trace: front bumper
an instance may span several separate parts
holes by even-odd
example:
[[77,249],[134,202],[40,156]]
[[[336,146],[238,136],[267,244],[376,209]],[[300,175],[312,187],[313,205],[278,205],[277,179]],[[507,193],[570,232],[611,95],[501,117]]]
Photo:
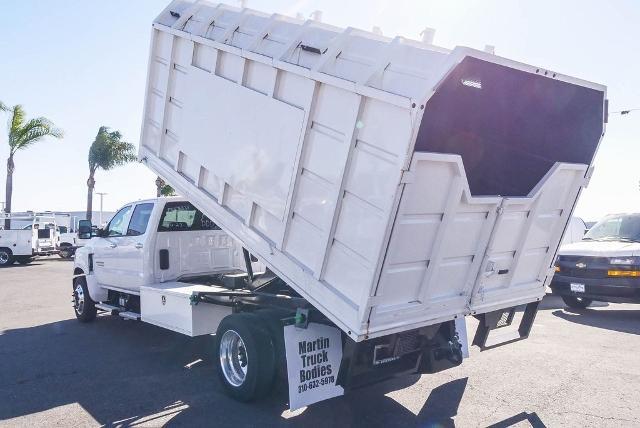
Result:
[[[640,278],[590,278],[567,276],[557,273],[553,277],[550,287],[553,293],[562,296],[571,296],[588,298],[592,300],[616,303],[640,303]],[[571,291],[571,283],[584,284],[585,288],[585,292],[575,292]]]

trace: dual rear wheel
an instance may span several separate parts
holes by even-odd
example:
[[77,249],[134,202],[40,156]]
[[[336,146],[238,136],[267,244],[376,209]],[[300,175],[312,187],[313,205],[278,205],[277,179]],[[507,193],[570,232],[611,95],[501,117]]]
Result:
[[240,401],[250,401],[264,396],[271,388],[276,377],[276,343],[269,330],[265,325],[264,319],[252,313],[240,313],[230,315],[223,319],[218,328],[215,338],[215,362],[217,366],[219,377],[229,395]]

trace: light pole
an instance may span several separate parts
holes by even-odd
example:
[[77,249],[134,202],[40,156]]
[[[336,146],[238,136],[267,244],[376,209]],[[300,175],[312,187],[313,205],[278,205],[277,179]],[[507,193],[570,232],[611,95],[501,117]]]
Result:
[[102,221],[103,221],[102,217],[103,211],[103,196],[108,194],[104,192],[96,192],[96,194],[100,195],[100,207],[99,224],[100,228],[102,225]]

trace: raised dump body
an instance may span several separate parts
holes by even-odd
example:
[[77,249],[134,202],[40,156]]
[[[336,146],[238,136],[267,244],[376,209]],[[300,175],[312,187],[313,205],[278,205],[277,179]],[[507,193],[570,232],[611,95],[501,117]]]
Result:
[[606,114],[605,87],[461,46],[448,50],[399,37],[392,39],[352,28],[344,30],[323,24],[203,2],[173,1],[153,24],[140,158],[265,263],[356,341],[466,316],[540,300],[553,273],[552,266],[559,243],[580,192],[591,174],[590,165],[603,133]]

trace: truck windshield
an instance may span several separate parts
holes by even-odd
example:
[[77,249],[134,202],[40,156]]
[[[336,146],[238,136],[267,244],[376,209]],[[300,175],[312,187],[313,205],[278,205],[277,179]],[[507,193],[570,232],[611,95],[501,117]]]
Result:
[[625,215],[621,215],[609,216],[603,219],[594,225],[585,236],[582,240],[606,241],[640,242],[640,214],[629,214]]

